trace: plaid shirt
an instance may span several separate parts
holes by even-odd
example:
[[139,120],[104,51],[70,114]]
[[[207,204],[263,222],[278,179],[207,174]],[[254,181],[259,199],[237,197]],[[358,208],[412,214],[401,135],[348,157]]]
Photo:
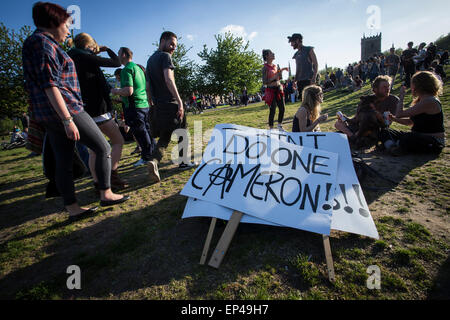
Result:
[[37,29],[33,34],[26,39],[23,45],[22,54],[23,67],[25,83],[25,88],[29,95],[29,109],[31,118],[39,122],[45,122],[62,121],[51,104],[44,90],[51,87],[57,87],[61,93],[70,114],[75,115],[84,110],[81,93],[74,62],[54,39],[47,33]]

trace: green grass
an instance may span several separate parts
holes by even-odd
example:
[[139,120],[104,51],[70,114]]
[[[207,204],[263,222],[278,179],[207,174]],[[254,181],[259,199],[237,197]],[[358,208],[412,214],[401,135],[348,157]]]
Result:
[[[378,240],[335,231],[330,237],[337,282],[329,283],[321,236],[293,229],[241,224],[219,270],[198,264],[210,222],[209,218],[180,219],[187,199],[178,193],[195,170],[177,171],[169,161],[170,150],[175,146],[172,142],[161,167],[162,182],[156,186],[147,184],[145,168],[134,168],[130,165],[138,159],[128,154],[135,148],[132,143],[125,145],[120,172],[132,185],[124,192],[132,196],[132,200],[114,208],[101,208],[98,215],[72,224],[67,224],[60,199],[44,199],[46,179],[43,175],[40,157],[26,158],[29,153],[25,148],[0,152],[0,298],[35,299],[292,299],[424,299],[436,297],[450,299],[449,236],[443,230],[448,230],[450,177],[448,146],[438,158],[421,162],[412,168],[406,165],[400,166],[401,180],[386,191],[363,190],[380,236]],[[188,117],[190,135],[194,138],[194,121],[202,121],[202,133],[220,123],[231,123],[267,129],[268,108],[260,103],[243,107],[223,108]],[[321,127],[322,131],[332,131],[338,109],[351,116],[354,112],[360,95],[371,93],[367,84],[362,91],[349,94],[334,91],[326,93],[322,111],[330,117]],[[77,197],[83,206],[99,205],[89,177],[76,181]],[[82,291],[66,289],[67,267],[74,264],[79,265],[82,273]],[[367,269],[371,264],[381,268],[381,290],[370,290],[366,287]],[[442,98],[446,128],[449,133],[450,86],[447,82]],[[293,116],[300,105],[288,103],[286,107],[284,129],[290,130]],[[211,244],[215,246],[225,226],[225,222],[219,221]],[[377,186],[382,180],[369,180],[368,185]],[[399,82],[393,92],[398,95]],[[403,160],[388,158],[393,162]]]

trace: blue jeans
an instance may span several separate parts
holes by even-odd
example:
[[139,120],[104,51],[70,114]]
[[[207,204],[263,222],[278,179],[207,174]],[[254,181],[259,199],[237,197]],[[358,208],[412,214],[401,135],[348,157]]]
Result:
[[137,108],[129,107],[124,109],[124,113],[126,124],[129,126],[132,133],[136,139],[141,149],[141,158],[144,160],[151,160],[151,157],[155,149],[156,144],[154,140],[151,135],[149,120],[149,108]]

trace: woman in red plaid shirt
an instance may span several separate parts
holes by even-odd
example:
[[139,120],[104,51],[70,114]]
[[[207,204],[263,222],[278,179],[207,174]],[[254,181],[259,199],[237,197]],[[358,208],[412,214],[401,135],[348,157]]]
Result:
[[69,221],[77,220],[95,212],[97,208],[86,209],[79,206],[76,199],[73,179],[72,166],[75,141],[79,141],[87,146],[96,153],[96,170],[99,182],[101,194],[100,205],[105,206],[121,203],[129,199],[129,196],[124,196],[113,193],[110,187],[111,157],[111,148],[92,118],[84,111],[79,84],[74,63],[59,44],[64,42],[69,34],[70,17],[65,9],[55,4],[38,2],[33,7],[33,19],[37,29],[23,44],[23,66],[25,82],[25,87],[29,94],[29,105],[30,117],[42,125],[45,129],[55,155],[56,165],[56,185],[63,198],[65,207],[69,214]]

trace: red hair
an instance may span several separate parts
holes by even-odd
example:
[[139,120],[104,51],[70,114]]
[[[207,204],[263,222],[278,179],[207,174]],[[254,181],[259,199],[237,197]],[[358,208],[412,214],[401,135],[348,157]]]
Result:
[[61,24],[65,23],[70,16],[64,8],[59,5],[53,3],[47,2],[38,2],[33,5],[32,14],[34,23],[36,27],[49,28],[58,28]]

